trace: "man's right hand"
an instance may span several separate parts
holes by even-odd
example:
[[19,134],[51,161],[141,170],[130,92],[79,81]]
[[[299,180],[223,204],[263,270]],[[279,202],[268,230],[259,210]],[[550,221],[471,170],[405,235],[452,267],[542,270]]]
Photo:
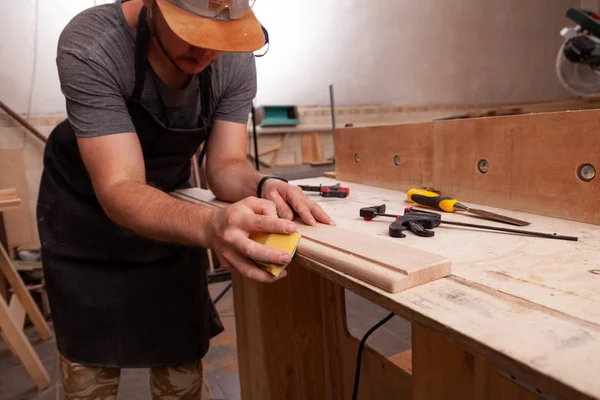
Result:
[[273,249],[249,239],[249,233],[254,232],[279,233],[290,234],[296,231],[295,223],[278,217],[275,204],[268,200],[259,199],[255,197],[249,197],[245,199],[214,212],[209,225],[209,247],[214,250],[223,268],[230,270],[235,269],[248,278],[263,282],[273,282],[286,276],[285,270],[277,277],[273,276],[254,264],[250,259],[257,261],[279,264],[288,264],[291,260],[290,255],[283,251]]

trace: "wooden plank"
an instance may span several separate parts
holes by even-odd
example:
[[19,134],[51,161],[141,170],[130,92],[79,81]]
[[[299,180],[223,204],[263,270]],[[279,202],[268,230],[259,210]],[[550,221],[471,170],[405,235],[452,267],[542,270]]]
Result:
[[412,187],[431,186],[433,178],[433,123],[420,123],[418,124],[395,125],[376,127],[335,129],[334,141],[335,145],[336,177],[341,180],[394,189],[407,190]]
[[22,330],[24,326],[26,315],[25,309],[19,300],[18,297],[13,295],[11,298],[9,305],[9,311],[13,320],[18,328]]
[[[335,131],[336,176],[343,180],[405,191],[413,187],[435,187],[447,195],[453,196],[462,201],[590,223],[600,224],[600,177],[585,183],[577,177],[578,169],[585,164],[590,164],[600,173],[600,138],[597,134],[600,110],[581,111],[466,119],[417,124],[411,124],[361,128],[344,128]],[[586,199],[586,207],[573,200],[571,193],[577,193]],[[481,159],[487,162],[487,173],[481,173],[477,168]],[[399,157],[398,166],[393,161],[395,156]]]
[[500,376],[492,366],[481,359],[476,357],[457,346],[444,340],[429,330],[417,324],[413,324],[413,387],[414,400],[444,400],[448,399],[465,400],[541,400],[541,397],[526,389]]
[[[344,288],[337,284],[320,277],[321,281],[323,328],[323,337],[326,373],[328,377],[327,399],[351,399],[354,386],[359,341],[350,335],[347,325]],[[358,395],[358,399],[385,399],[389,398],[410,399],[412,391],[412,380],[409,373],[371,348],[368,341],[362,354],[361,370]]]
[[279,150],[281,147],[281,142],[280,142],[270,145],[261,147],[260,149],[259,147],[258,155],[260,156]]
[[[297,221],[297,230],[303,236],[297,247],[297,254],[325,263],[393,293],[449,275],[451,268],[449,260],[434,254],[417,250],[397,243],[382,240],[338,227],[320,224],[313,227],[304,225],[301,221]],[[178,190],[174,195],[185,200],[211,206],[223,207],[227,204],[217,201],[210,192],[197,189]]]
[[16,189],[2,189],[0,192],[0,212],[2,212],[17,208],[21,205],[21,201],[17,193]]
[[419,325],[412,323],[413,396],[414,400],[435,400],[450,399],[473,400],[474,372],[474,357],[456,345],[449,344]]
[[[243,278],[234,272],[232,276],[235,297],[234,304],[236,320],[236,330],[245,334],[237,334],[239,360],[241,397],[250,400],[276,400],[288,398],[323,398],[319,395],[325,386],[323,371],[323,362],[321,320],[320,311],[311,306],[306,309],[301,300],[306,300],[311,304],[318,304],[320,300],[319,293],[319,284],[306,284],[307,297],[301,297],[291,288],[292,280],[285,279],[271,285],[266,285]],[[311,279],[309,272],[294,268],[289,270],[289,274],[300,280]]]
[[45,320],[40,311],[16,270],[3,246],[0,246],[0,270],[7,279],[15,294],[19,299],[25,309],[42,340],[48,340],[53,336]]
[[[333,400],[350,398],[352,393],[358,341],[349,335],[346,325],[343,288],[304,268],[294,261],[288,268],[289,276],[273,285],[266,285],[242,278],[237,273],[233,273],[236,329],[244,334],[237,335],[240,377],[241,397],[248,400],[311,399]],[[367,346],[363,354],[363,369],[361,375],[360,398],[373,399],[388,398],[392,393],[400,398],[409,398],[411,391],[410,376],[384,357],[380,355]]]
[[[18,297],[13,295],[10,300],[9,307],[9,312],[13,321],[18,329],[23,330],[25,321],[26,315],[25,311],[22,305],[18,299]],[[18,357],[16,350],[9,346],[14,356]],[[5,334],[2,332],[2,337],[8,344],[9,342]]]
[[412,348],[411,350],[407,350],[397,354],[388,358],[390,361],[408,373],[412,375]]
[[[5,230],[4,217],[2,212],[0,212],[0,245],[7,249],[8,243],[6,234]],[[8,300],[8,283],[5,277],[0,273],[0,296],[6,300]]]
[[[600,139],[598,133],[600,110],[556,113],[442,122],[434,124],[435,146],[434,184],[446,194],[463,200],[503,208],[591,223],[600,224],[600,178],[585,182],[577,178],[578,166],[590,162],[600,174]],[[477,165],[480,159],[488,160],[488,172],[483,174],[478,171]],[[585,200],[585,204],[573,200],[574,193]]]
[[301,139],[302,141],[302,163],[308,163],[312,162],[319,161],[315,135],[314,131],[309,133],[302,133]]
[[284,146],[289,134],[286,133],[281,139],[279,145],[279,147],[274,151],[270,160],[270,164],[273,165],[278,165],[277,160],[281,150]]
[[0,188],[15,188],[23,206],[18,209],[7,212],[4,216],[9,248],[16,247],[33,242],[31,219],[29,208],[29,193],[27,183],[23,153],[21,149],[0,149]]
[[46,369],[41,362],[22,330],[18,328],[17,324],[12,318],[9,308],[3,298],[0,296],[0,326],[10,346],[19,357],[27,371],[34,381],[40,391],[49,387],[50,383],[50,379]]

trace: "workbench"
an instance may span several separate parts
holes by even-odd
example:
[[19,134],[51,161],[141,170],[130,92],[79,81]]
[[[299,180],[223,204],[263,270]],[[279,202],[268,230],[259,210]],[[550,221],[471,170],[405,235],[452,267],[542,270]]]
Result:
[[[382,218],[367,222],[358,217],[359,209],[368,205],[386,204],[388,212],[401,214],[407,205],[405,192],[323,178],[292,181],[296,184],[341,184],[349,187],[351,195],[344,200],[310,195],[336,220],[337,226],[449,257],[453,262],[450,276],[393,294],[327,266],[299,256],[287,267],[288,277],[274,284],[260,284],[233,274],[233,284],[242,399],[351,399],[358,342],[346,328],[344,289],[350,290],[412,323],[412,351],[388,359],[367,347],[363,355],[360,385],[360,399],[579,399],[600,398],[600,239],[600,226],[487,207],[489,211],[507,214],[533,223],[524,229],[578,236],[577,242],[539,238],[459,227],[439,226],[432,238],[418,237],[408,232],[406,239],[388,237],[389,219]],[[483,222],[458,212],[442,216],[448,220],[476,223]],[[506,225],[483,221],[496,227]]]
[[[351,336],[346,325],[345,290],[349,290],[412,323],[412,350],[387,358],[367,346],[362,356],[359,399],[476,399],[600,399],[600,180],[592,174],[580,174],[585,165],[588,172],[600,165],[599,110],[448,121],[380,127],[335,130],[336,179],[320,178],[291,182],[295,184],[341,184],[351,189],[347,199],[313,197],[336,221],[339,228],[374,237],[381,242],[398,242],[398,262],[402,263],[408,247],[450,259],[451,273],[394,293],[341,271],[336,260],[316,262],[299,249],[287,270],[289,275],[275,284],[262,284],[232,274],[242,399],[351,399],[359,340]],[[432,238],[417,237],[410,232],[402,240],[388,236],[389,218],[377,218],[368,223],[359,217],[360,207],[386,204],[389,213],[402,214],[406,205],[406,192],[411,188],[430,188],[455,197],[464,204],[531,222],[521,229],[579,237],[579,241],[566,241],[440,225]],[[508,227],[457,213],[443,213],[443,219]],[[346,244],[364,252],[364,240]]]

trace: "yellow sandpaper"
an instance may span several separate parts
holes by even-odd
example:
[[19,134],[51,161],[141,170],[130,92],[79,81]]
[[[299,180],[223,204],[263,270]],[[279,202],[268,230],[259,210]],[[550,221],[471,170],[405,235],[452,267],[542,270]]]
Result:
[[[274,249],[285,251],[293,257],[296,251],[299,242],[301,238],[301,234],[297,232],[290,234],[262,233],[251,233],[249,238],[259,243]],[[287,265],[283,265],[259,262],[255,261],[255,263],[268,272],[275,276],[279,276],[281,272]]]

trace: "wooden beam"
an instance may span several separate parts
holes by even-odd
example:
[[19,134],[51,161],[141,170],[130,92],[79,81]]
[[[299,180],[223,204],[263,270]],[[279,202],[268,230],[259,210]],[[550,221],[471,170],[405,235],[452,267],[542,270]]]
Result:
[[18,327],[18,323],[14,321],[9,308],[3,298],[0,297],[0,326],[10,346],[19,357],[27,371],[34,381],[40,391],[49,387],[50,383],[50,378],[47,371],[22,330]]
[[[359,278],[389,292],[394,293],[444,277],[449,275],[451,270],[450,260],[432,253],[421,251],[408,246],[337,227],[321,224],[314,226],[308,226],[297,220],[297,230],[302,236],[297,248],[296,256],[323,263],[355,277]],[[211,207],[225,207],[227,203],[217,201],[210,192],[197,189],[178,190],[173,195],[184,200]]]
[[36,329],[40,337],[44,340],[51,339],[52,335],[47,323],[41,313],[18,273],[3,246],[0,246],[0,270],[4,275],[13,289],[15,294],[19,299]]

